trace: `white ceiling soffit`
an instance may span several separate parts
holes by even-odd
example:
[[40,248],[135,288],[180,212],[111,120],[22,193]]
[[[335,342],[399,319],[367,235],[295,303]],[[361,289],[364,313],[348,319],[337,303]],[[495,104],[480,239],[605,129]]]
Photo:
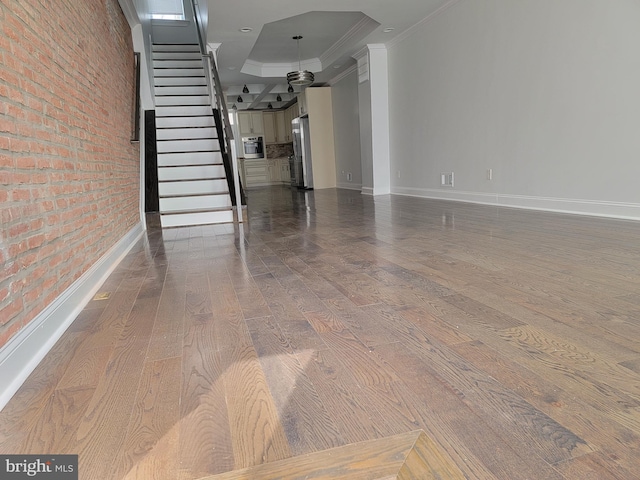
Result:
[[[247,74],[262,77],[281,77],[293,70],[299,69],[320,72],[340,57],[351,47],[377,28],[380,24],[361,12],[334,12],[314,11],[269,23],[263,26],[250,54],[241,71]],[[298,49],[298,43],[292,38],[296,35],[302,35]]]

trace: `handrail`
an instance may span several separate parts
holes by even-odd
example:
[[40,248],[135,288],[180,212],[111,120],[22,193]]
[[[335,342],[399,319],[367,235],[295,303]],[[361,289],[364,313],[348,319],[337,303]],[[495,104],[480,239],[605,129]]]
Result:
[[240,181],[239,170],[237,160],[233,154],[231,141],[235,138],[233,132],[229,119],[229,114],[226,102],[213,53],[207,52],[200,21],[199,16],[200,11],[198,5],[197,0],[191,0],[201,52],[203,59],[207,64],[207,68],[205,68],[207,83],[211,100],[215,102],[219,112],[221,112],[222,121],[224,128],[224,139],[226,146],[227,155],[231,159],[233,179],[235,202],[237,209],[237,218],[239,223],[243,223],[242,206],[242,196],[240,186]]

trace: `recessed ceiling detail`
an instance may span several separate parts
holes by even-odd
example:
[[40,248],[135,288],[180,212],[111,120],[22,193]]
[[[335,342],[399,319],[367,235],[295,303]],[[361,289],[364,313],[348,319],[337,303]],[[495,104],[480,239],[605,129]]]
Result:
[[[300,68],[313,72],[321,72],[339,58],[350,48],[381,25],[361,12],[310,12],[270,23],[264,25],[248,58],[241,69],[242,73],[260,77],[285,77],[288,72]],[[296,43],[290,41],[293,35],[303,35],[305,40],[301,44],[300,52],[298,52]],[[332,25],[329,30],[326,25]]]

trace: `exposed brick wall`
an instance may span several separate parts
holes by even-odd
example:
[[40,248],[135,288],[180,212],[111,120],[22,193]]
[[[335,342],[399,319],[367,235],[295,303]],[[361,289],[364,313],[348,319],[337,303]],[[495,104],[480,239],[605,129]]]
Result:
[[0,4],[0,253],[0,348],[78,278],[139,221],[139,147],[130,143],[133,90],[133,53],[130,28],[116,0],[3,0]]

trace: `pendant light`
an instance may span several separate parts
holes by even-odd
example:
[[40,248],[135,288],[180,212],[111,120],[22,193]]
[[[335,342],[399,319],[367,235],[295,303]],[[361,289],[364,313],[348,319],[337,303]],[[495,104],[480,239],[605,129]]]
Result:
[[243,103],[243,100],[241,96],[238,96],[237,99],[237,103]]
[[278,94],[276,98],[276,101],[281,102],[282,100],[282,98],[280,94]]
[[292,85],[290,84],[289,83],[288,90],[286,90],[290,93],[294,93],[294,89]]
[[268,109],[273,109],[273,107],[272,103],[268,103]]
[[314,74],[311,72],[306,70],[302,70],[301,67],[300,53],[299,40],[303,38],[302,36],[298,35],[291,38],[297,41],[298,57],[299,68],[298,71],[289,72],[287,75],[287,80],[290,85],[294,85],[307,86],[314,82]]
[[249,92],[249,90],[246,84],[245,84],[242,91],[244,94],[248,94]]

